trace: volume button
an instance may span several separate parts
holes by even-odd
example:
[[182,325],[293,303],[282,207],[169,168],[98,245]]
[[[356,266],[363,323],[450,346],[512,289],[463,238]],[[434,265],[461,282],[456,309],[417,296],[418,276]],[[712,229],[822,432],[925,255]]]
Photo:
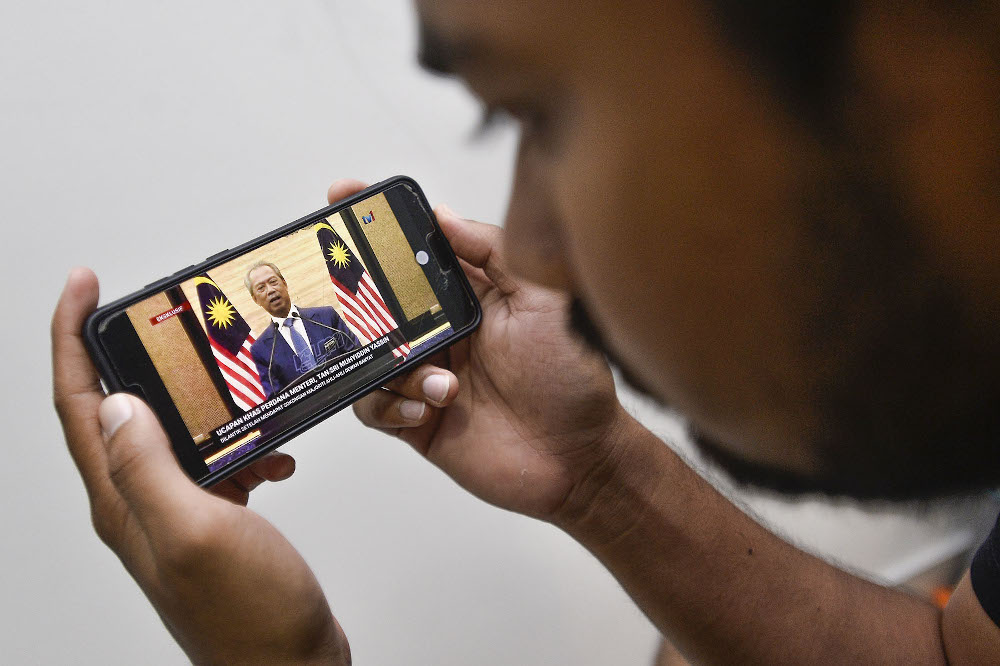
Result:
[[227,254],[231,250],[227,249],[216,253],[210,256],[205,259],[206,262],[210,262]]

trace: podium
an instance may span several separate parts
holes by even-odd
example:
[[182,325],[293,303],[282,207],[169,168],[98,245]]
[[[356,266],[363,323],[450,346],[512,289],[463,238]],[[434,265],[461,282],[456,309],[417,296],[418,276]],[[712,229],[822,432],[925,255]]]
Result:
[[[396,366],[403,360],[395,356],[386,344],[384,353],[379,354],[363,365],[350,371],[344,376],[335,380],[330,384],[322,389],[323,393],[333,390],[340,396],[346,395]],[[316,376],[324,370],[335,366],[357,350],[352,350],[324,361],[298,377],[283,388],[282,393]]]

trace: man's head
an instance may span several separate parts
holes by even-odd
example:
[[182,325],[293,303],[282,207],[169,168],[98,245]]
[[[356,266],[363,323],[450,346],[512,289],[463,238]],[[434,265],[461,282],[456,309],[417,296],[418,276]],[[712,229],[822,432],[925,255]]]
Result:
[[991,3],[799,3],[795,8],[769,0],[650,0],[645,2],[496,0],[488,7],[465,0],[419,0],[423,62],[431,68],[459,75],[489,107],[505,110],[520,120],[522,135],[505,236],[507,261],[523,276],[577,294],[609,349],[643,386],[687,416],[708,450],[745,480],[864,496],[915,496],[974,489],[1000,482],[1000,455],[994,441],[1000,433],[1000,316],[1000,252],[1000,73],[1000,10]]
[[265,261],[258,261],[249,268],[245,277],[245,285],[255,302],[273,316],[278,317],[286,317],[290,311],[291,303],[286,282],[279,269],[275,264]]

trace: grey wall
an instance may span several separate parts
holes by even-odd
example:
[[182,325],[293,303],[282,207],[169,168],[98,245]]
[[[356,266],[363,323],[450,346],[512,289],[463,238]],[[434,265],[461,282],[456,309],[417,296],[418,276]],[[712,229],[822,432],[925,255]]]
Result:
[[[7,434],[0,474],[0,661],[7,663],[178,663],[184,658],[117,560],[93,535],[83,489],[64,446],[49,398],[48,319],[70,266],[88,264],[101,275],[104,301],[322,206],[328,182],[341,175],[376,180],[401,172],[416,177],[434,202],[446,201],[463,215],[498,222],[503,216],[515,139],[513,130],[472,142],[479,109],[459,85],[420,74],[414,63],[415,32],[407,0],[362,2],[339,0],[175,2],[62,1],[0,4],[0,223],[3,231],[5,379],[0,407]],[[351,639],[358,664],[644,664],[653,652],[657,635],[608,574],[581,548],[551,527],[489,507],[468,495],[402,444],[363,428],[345,412],[286,446],[300,461],[294,480],[255,492],[251,506],[276,523],[313,565]],[[872,515],[814,504],[801,507],[750,498],[774,521],[803,541],[874,573],[888,573],[907,556],[967,537],[962,519]],[[640,416],[679,442],[684,438],[676,421],[630,398]]]

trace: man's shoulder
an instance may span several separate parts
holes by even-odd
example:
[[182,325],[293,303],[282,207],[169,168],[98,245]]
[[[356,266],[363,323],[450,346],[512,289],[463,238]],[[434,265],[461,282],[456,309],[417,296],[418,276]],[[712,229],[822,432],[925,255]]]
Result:
[[299,309],[302,316],[314,319],[321,317],[332,319],[336,314],[336,310],[331,306],[318,306],[320,307],[304,308]]

